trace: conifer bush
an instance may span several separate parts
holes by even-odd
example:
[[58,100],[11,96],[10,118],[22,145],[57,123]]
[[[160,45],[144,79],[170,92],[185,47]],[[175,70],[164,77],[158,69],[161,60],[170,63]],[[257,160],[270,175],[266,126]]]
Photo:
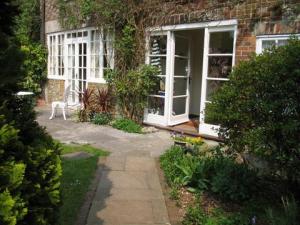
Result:
[[[15,94],[20,90],[20,85],[24,79],[24,60],[24,54],[20,51],[20,46],[13,35],[12,24],[13,19],[17,12],[17,8],[12,5],[12,1],[6,0],[0,2],[1,15],[0,16],[0,69],[0,86],[1,90],[0,95],[0,225],[17,225],[21,224],[40,225],[57,225],[57,213],[60,203],[60,194],[59,190],[60,186],[61,167],[60,160],[60,149],[38,124],[35,120],[35,113],[33,109],[33,99],[29,97],[20,97]],[[7,18],[12,18],[8,22]]]

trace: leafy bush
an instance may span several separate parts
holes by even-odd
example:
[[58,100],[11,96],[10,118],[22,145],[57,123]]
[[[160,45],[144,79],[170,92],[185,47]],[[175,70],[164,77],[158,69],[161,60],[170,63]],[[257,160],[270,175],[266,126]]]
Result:
[[40,95],[42,91],[43,86],[46,81],[46,60],[47,58],[46,49],[40,42],[40,26],[41,22],[40,13],[40,4],[39,0],[18,0],[19,8],[20,11],[18,16],[16,17],[15,34],[22,46],[21,49],[25,56],[24,60],[23,67],[25,73],[25,77],[20,83],[23,89],[29,90],[34,92],[35,94]]
[[25,56],[24,65],[24,69],[26,74],[25,78],[21,83],[22,87],[27,90],[31,91],[38,95],[42,93],[42,88],[47,79],[46,70],[46,50],[44,46],[38,43],[31,43],[33,44],[23,45],[22,48],[22,52],[23,50]]
[[106,113],[98,113],[94,114],[94,115],[91,121],[92,121],[92,123],[99,125],[105,125],[110,123],[112,119],[112,116],[110,114]]
[[142,131],[142,127],[138,124],[132,120],[123,118],[121,119],[115,119],[117,120],[113,121],[112,126],[113,127],[117,129],[122,130],[129,133],[141,133]]
[[112,90],[111,92],[110,88],[99,88],[101,89],[97,89],[97,94],[94,94],[93,98],[93,111],[97,113],[111,113],[113,109],[113,99]]
[[274,209],[270,208],[266,210],[267,217],[269,221],[270,225],[295,225],[299,224],[300,216],[300,210],[294,197],[288,198],[290,197],[282,197],[282,203],[283,209],[280,210],[280,212],[274,212]]
[[60,149],[38,124],[35,120],[35,115],[33,108],[32,99],[22,98],[17,97],[15,94],[20,88],[19,84],[24,80],[23,61],[24,52],[22,53],[20,47],[12,35],[11,24],[16,13],[11,1],[5,0],[0,2],[0,7],[3,11],[0,20],[1,25],[6,29],[0,29],[0,67],[1,87],[0,98],[0,206],[0,225],[30,224],[35,225],[46,224],[52,225],[57,224],[57,213],[60,202],[60,194],[59,190],[60,184],[61,167],[60,160]]
[[102,113],[107,115],[112,113],[113,107],[113,97],[111,92],[110,89],[106,88],[101,88],[103,89],[97,89],[97,93],[94,89],[85,89],[81,96],[82,102],[82,109],[79,110],[77,114],[77,120],[81,122],[85,122],[89,121],[93,119],[97,113]]
[[162,169],[163,169],[165,177],[168,183],[172,185],[174,184],[176,179],[178,179],[177,177],[183,176],[181,170],[175,165],[178,163],[179,163],[184,155],[184,151],[178,146],[173,146],[165,152],[160,158],[160,164]]
[[223,198],[228,199],[235,201],[239,201],[243,200],[250,199],[254,193],[256,193],[257,189],[258,177],[255,171],[251,170],[244,164],[236,164],[233,160],[229,160],[224,158],[225,159],[219,159],[220,162],[216,161],[215,168],[215,175],[211,179],[211,190]]
[[135,70],[129,70],[128,73],[124,75],[120,72],[116,70],[109,71],[106,75],[106,80],[110,86],[114,88],[115,93],[117,102],[124,117],[139,121],[142,117],[145,108],[147,104],[147,101],[149,94],[154,93],[157,87],[159,81],[157,76],[158,70],[156,67],[148,65],[144,65],[139,68]]
[[255,171],[249,169],[246,165],[235,163],[233,159],[222,157],[224,156],[202,157],[186,154],[185,154],[183,148],[175,146],[168,150],[161,156],[160,160],[162,169],[164,170],[165,176],[169,184],[173,185],[186,186],[192,191],[198,190],[201,191],[207,190],[218,195],[222,198],[234,201],[242,201],[251,198],[254,193],[256,193],[258,185],[258,177]]
[[279,171],[282,177],[287,177],[294,187],[300,176],[300,159],[299,154],[300,144],[299,140],[300,126],[300,103],[299,99],[300,93],[300,72],[299,68],[300,54],[300,40],[293,39],[289,41],[289,45],[271,49],[260,55],[252,57],[249,61],[240,63],[233,71],[230,76],[230,80],[224,84],[214,96],[211,104],[208,105],[206,111],[206,117],[208,121],[215,121],[221,125],[220,134],[225,140],[226,143],[232,151],[239,152],[247,151],[260,157],[269,162],[270,170],[277,175]]
[[218,209],[212,210],[214,211],[210,214],[206,214],[203,210],[200,205],[197,205],[193,207],[188,207],[187,212],[185,216],[183,221],[183,225],[248,225],[249,223],[248,221],[239,214],[233,215],[228,214],[230,215],[225,214],[222,210]]

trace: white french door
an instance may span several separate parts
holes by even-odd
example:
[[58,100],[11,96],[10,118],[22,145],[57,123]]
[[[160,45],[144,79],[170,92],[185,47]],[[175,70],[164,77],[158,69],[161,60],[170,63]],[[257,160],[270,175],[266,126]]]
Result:
[[148,106],[145,112],[144,117],[145,122],[163,125],[174,125],[185,122],[189,120],[189,102],[190,96],[189,92],[190,72],[190,42],[188,37],[177,35],[175,32],[170,31],[166,32],[159,32],[150,36],[148,40],[148,50],[147,63],[159,67],[159,74],[157,75],[159,79],[158,85],[156,93],[149,95]]
[[171,32],[171,39],[172,43],[171,50],[171,60],[170,83],[170,108],[168,125],[174,125],[186,122],[189,120],[189,110],[190,90],[189,86],[190,82],[190,41],[189,37],[176,34],[176,32]]
[[149,123],[153,123],[163,125],[167,125],[167,117],[169,109],[168,99],[169,97],[170,70],[170,56],[169,56],[171,44],[170,39],[170,32],[159,32],[147,38],[147,52],[146,63],[157,67],[159,71],[157,75],[158,80],[157,85],[156,92],[149,95],[148,100],[148,107],[145,111],[144,116],[144,121]]
[[201,93],[200,114],[200,118],[199,133],[207,134],[208,135],[217,136],[219,127],[214,121],[207,121],[205,117],[205,109],[206,105],[210,103],[212,95],[220,88],[223,83],[229,81],[228,76],[232,69],[235,63],[235,53],[236,31],[236,26],[229,26],[227,27],[213,27],[205,28],[204,45],[203,71],[202,76],[202,89]]
[[87,39],[83,37],[73,38],[66,41],[67,69],[67,85],[70,85],[70,93],[68,102],[72,104],[77,104],[81,103],[82,99],[82,93],[86,90],[87,86],[87,77],[88,69],[87,71],[88,57],[88,43]]
[[147,48],[146,63],[154,65],[160,69],[160,73],[157,75],[160,79],[156,93],[149,95],[149,103],[144,115],[144,122],[162,125],[165,126],[183,123],[189,120],[190,83],[191,69],[191,42],[188,36],[185,36],[184,30],[204,29],[204,43],[202,69],[202,73],[201,92],[201,97],[199,98],[200,106],[200,116],[199,133],[208,135],[217,136],[219,127],[214,121],[207,121],[205,118],[205,106],[211,102],[212,96],[218,88],[228,80],[228,76],[235,62],[235,50],[237,23],[236,21],[214,21],[208,23],[190,24],[180,25],[177,27],[167,26],[153,31],[147,40]]

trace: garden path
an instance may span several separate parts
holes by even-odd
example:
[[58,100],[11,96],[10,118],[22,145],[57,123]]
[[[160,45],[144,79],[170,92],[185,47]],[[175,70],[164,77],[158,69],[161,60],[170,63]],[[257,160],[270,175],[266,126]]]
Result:
[[97,187],[96,193],[91,206],[87,220],[87,225],[157,225],[170,224],[166,207],[155,163],[155,158],[165,151],[172,143],[169,132],[161,131],[149,134],[129,134],[112,128],[108,126],[99,126],[87,123],[77,123],[69,119],[65,121],[59,116],[51,120],[48,119],[50,114],[50,108],[47,107],[37,108],[38,114],[38,121],[41,125],[46,127],[47,131],[55,138],[65,143],[87,143],[105,150],[111,152],[110,156],[100,160],[99,166],[100,180]]

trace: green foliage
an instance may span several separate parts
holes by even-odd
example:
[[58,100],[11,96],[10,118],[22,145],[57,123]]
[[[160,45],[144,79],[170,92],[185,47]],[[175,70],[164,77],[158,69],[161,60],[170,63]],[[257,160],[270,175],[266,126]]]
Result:
[[126,70],[130,69],[136,62],[134,62],[134,51],[136,50],[135,29],[132,25],[126,25],[122,30],[122,34],[120,38],[115,41],[115,48],[119,59],[118,63],[124,66]]
[[117,129],[122,130],[129,133],[141,133],[142,131],[142,127],[138,124],[132,120],[123,118],[119,119],[115,119],[117,120],[113,121],[112,126],[113,127]]
[[247,220],[248,219],[243,218],[240,214],[232,215],[224,213],[222,210],[218,209],[212,210],[214,211],[210,214],[206,214],[201,207],[201,206],[197,205],[193,207],[190,206],[188,209],[183,221],[183,225],[247,225],[249,224]]
[[27,90],[32,91],[38,95],[41,94],[43,85],[46,81],[46,49],[40,42],[40,26],[41,22],[40,13],[40,0],[17,0],[16,2],[18,3],[20,12],[16,18],[15,33],[17,38],[22,45],[21,49],[25,57],[23,65],[23,69],[25,73],[25,77],[20,83],[23,89]]
[[269,162],[269,167],[273,174],[280,173],[282,177],[287,177],[291,183],[295,186],[300,176],[300,144],[299,140],[300,126],[300,103],[299,99],[300,93],[300,72],[299,68],[300,54],[300,40],[292,39],[287,46],[278,47],[257,56],[253,56],[249,61],[240,63],[233,71],[230,76],[230,80],[224,84],[214,96],[211,104],[209,104],[206,110],[207,120],[216,122],[221,125],[220,134],[225,140],[230,149],[235,152],[240,152],[247,151]]
[[161,166],[164,171],[168,183],[172,185],[187,186],[190,191],[203,191],[207,190],[219,196],[219,197],[233,201],[243,201],[249,199],[257,192],[258,182],[258,177],[255,171],[251,170],[244,164],[238,164],[233,161],[233,159],[223,157],[223,156],[202,157],[195,155],[184,154],[184,150],[179,147],[175,146],[168,150],[161,156],[160,160]]
[[140,120],[144,110],[147,104],[147,100],[150,93],[154,93],[159,83],[159,78],[157,77],[158,71],[156,67],[148,65],[144,65],[136,70],[130,70],[126,75],[122,75],[119,71],[115,70],[111,71],[106,74],[106,79],[109,85],[114,88],[117,101],[118,105],[119,105],[123,115],[128,118],[135,120]]
[[99,125],[105,125],[109,124],[112,120],[112,116],[110,114],[104,113],[97,113],[93,116],[92,121],[92,123]]
[[99,149],[87,144],[83,145],[74,144],[70,145],[68,145],[62,144],[62,154],[66,154],[76,152],[84,152],[92,154],[92,155],[100,157],[101,156],[107,156],[108,154],[109,153],[104,151],[100,149]]
[[266,211],[267,217],[269,221],[270,225],[295,225],[299,224],[299,220],[300,210],[296,201],[294,197],[282,197],[282,208],[284,208],[279,210],[281,211],[276,211],[272,208],[268,208]]
[[[24,79],[22,67],[23,59],[24,54],[20,51],[20,47],[13,36],[12,27],[10,21],[14,20],[14,10],[12,6],[12,1],[5,0],[0,2],[0,8],[5,10],[0,17],[0,24],[7,24],[6,28],[2,30],[2,25],[0,31],[0,67],[1,65],[0,75],[1,80],[0,105],[0,136],[0,224],[6,225],[25,224],[30,224],[34,225],[39,224],[56,224],[57,213],[60,202],[60,193],[59,191],[61,170],[60,161],[60,151],[57,145],[53,141],[37,123],[35,120],[35,114],[33,110],[32,99],[18,97],[14,94],[20,89],[19,83]],[[10,20],[6,19],[9,14]]]
[[62,154],[77,152],[86,152],[92,155],[91,157],[83,159],[74,159],[70,158],[62,160],[62,165],[63,171],[61,181],[61,186],[62,200],[63,204],[60,209],[59,216],[59,225],[73,225],[75,222],[79,211],[85,199],[84,199],[86,194],[89,190],[89,187],[94,177],[97,168],[98,156],[106,156],[107,152],[89,145],[80,145],[76,144],[68,145],[62,144]]
[[119,0],[107,0],[103,1],[87,0],[73,0],[72,2],[63,0],[57,0],[58,9],[59,9],[60,24],[64,27],[70,29],[78,28],[84,23],[89,23],[91,18],[98,19],[100,20],[102,27],[113,27],[113,25],[118,25],[124,22],[124,17],[128,11],[127,10],[128,6],[123,1]]
[[233,161],[224,158],[219,160],[215,161],[215,173],[211,180],[211,190],[223,198],[228,199],[235,201],[239,201],[249,199],[253,196],[253,194],[257,192],[258,188],[257,189],[259,179],[255,171],[251,170],[244,164],[238,164]]
[[30,43],[32,44],[24,45],[22,46],[22,50],[25,56],[24,64],[23,64],[26,75],[24,80],[22,80],[21,84],[24,88],[24,89],[32,91],[37,94],[41,94],[43,85],[45,83],[47,78],[46,69],[46,51],[45,47],[38,43]]
[[176,177],[178,177],[182,174],[180,170],[176,165],[176,163],[178,164],[181,160],[184,155],[184,151],[178,146],[173,146],[165,152],[160,158],[160,164],[165,176],[166,180],[169,184],[174,185],[176,179],[180,179]]

